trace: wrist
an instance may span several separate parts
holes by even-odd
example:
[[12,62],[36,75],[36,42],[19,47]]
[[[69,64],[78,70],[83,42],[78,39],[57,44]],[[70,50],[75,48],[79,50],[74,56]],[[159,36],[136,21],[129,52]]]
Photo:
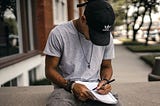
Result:
[[110,81],[106,78],[104,78],[100,81],[108,81],[106,82]]
[[110,81],[106,78],[104,78],[99,81],[101,81],[107,83]]
[[77,83],[74,82],[71,87],[71,91],[72,90],[74,89],[74,85]]
[[72,81],[68,80],[64,88],[65,90],[71,93],[74,86],[75,81]]
[[73,90],[76,83],[74,82],[71,87],[71,93],[74,94],[74,91]]

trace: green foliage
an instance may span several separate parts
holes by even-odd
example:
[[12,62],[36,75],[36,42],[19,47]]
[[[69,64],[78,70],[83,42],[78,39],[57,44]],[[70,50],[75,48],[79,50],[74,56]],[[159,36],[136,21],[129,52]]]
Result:
[[144,44],[136,41],[125,41],[124,43],[123,41],[123,45],[142,45]]
[[160,54],[158,55],[159,54],[155,55],[145,55],[140,57],[140,59],[141,59],[150,66],[153,67],[155,63],[155,57],[160,56]]
[[16,16],[16,0],[0,0],[0,17],[3,17],[4,13],[6,9],[13,9],[14,11],[13,12]]
[[9,29],[9,34],[19,35],[18,34],[17,23],[15,19],[7,18],[8,19],[4,19],[4,20],[7,25]]
[[115,25],[118,26],[124,24],[123,20],[125,19],[125,7],[124,9],[125,4],[125,0],[110,0],[111,3],[113,7],[116,17]]
[[4,21],[7,25],[9,29],[9,34],[11,34],[18,35],[17,24],[16,19],[10,19],[12,18],[7,19],[9,18],[5,19],[4,14],[7,9],[9,9],[11,12],[12,10],[12,12],[16,18],[16,0],[0,0],[0,19],[3,20],[4,18]]
[[40,79],[42,80],[39,80],[35,82],[32,84],[30,85],[51,85],[51,82],[49,80],[45,79]]
[[[157,8],[156,10],[157,5],[159,5],[158,0],[131,0],[132,4],[136,9],[137,7],[137,9],[131,17],[133,20],[132,29],[133,27],[133,41],[137,40],[136,39],[136,35],[138,31],[143,26],[144,20],[146,18],[143,18],[147,15],[149,15],[150,19],[150,24],[149,22],[147,29],[146,28],[147,32],[148,35],[152,25],[152,19],[151,14],[152,12],[156,12]],[[137,24],[137,20],[140,18],[138,17],[142,17],[142,19],[138,26],[139,27],[135,27]],[[146,44],[147,45],[148,43],[148,37],[147,35]],[[141,8],[145,8],[144,9],[142,12]]]
[[147,45],[149,46],[141,45],[136,45],[134,46],[127,46],[128,49],[134,52],[160,52],[160,45]]

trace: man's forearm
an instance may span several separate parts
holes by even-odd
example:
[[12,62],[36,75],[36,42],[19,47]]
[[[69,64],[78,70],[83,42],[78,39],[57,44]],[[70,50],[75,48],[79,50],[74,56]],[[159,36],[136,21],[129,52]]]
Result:
[[61,87],[65,87],[66,83],[67,85],[67,80],[66,80],[58,73],[56,69],[53,69],[51,70],[46,73],[46,77],[54,83]]
[[100,75],[101,79],[106,79],[110,80],[112,76],[112,72],[113,73],[111,60],[103,60],[101,66]]
[[100,75],[101,79],[106,79],[110,80],[112,76],[113,73],[112,68],[113,67],[102,67],[101,70]]
[[46,55],[45,66],[45,71],[46,77],[54,83],[61,87],[65,87],[65,86],[67,82],[63,77],[64,76],[62,76],[58,73],[58,69],[59,59],[61,58],[57,57]]

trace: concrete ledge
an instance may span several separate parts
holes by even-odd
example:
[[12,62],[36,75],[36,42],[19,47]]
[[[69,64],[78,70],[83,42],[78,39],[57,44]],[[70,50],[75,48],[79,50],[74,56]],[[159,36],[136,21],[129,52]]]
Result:
[[135,83],[131,83],[125,84],[127,83],[120,84],[116,84],[116,82],[113,86],[113,91],[117,92],[119,96],[120,100],[122,104],[122,106],[160,106],[160,82],[158,81],[154,82],[145,82]]
[[[160,100],[159,102],[160,96],[160,82],[143,82],[141,83],[113,83],[112,88],[113,86],[113,92],[114,92],[118,93],[122,106],[160,106]],[[45,105],[47,98],[49,95],[53,90],[53,86],[31,86],[29,87],[16,87],[4,88],[0,88],[0,106],[45,106]]]
[[31,86],[29,87],[14,87],[0,88],[0,106],[45,106],[46,102],[46,100],[49,95],[53,90],[54,87],[52,86]]

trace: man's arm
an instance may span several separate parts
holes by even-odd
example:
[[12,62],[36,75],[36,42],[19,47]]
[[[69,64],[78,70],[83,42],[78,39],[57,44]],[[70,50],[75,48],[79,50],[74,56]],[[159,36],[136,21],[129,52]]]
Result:
[[105,79],[110,80],[112,76],[113,72],[112,67],[111,60],[103,60],[101,65],[100,76],[102,80]]
[[65,87],[66,83],[67,85],[67,80],[64,79],[57,71],[58,66],[60,58],[58,57],[46,55],[45,64],[45,71],[46,77],[54,83],[61,87]]
[[[54,83],[61,87],[65,88],[67,83],[67,79],[66,81],[57,71],[57,69],[59,62],[60,58],[52,56],[50,56],[46,55],[46,59],[45,62],[46,66],[45,67],[45,71],[46,77],[52,81]],[[86,99],[92,98],[88,92],[88,89],[84,85],[76,83],[77,84],[74,84],[73,90],[74,94],[78,97],[77,98],[83,101],[88,100]]]
[[103,84],[107,81],[103,79],[105,79],[110,80],[112,76],[113,71],[112,68],[111,60],[103,60],[101,66],[100,74],[101,80],[97,87],[98,90],[96,91],[101,94],[106,94],[111,91],[111,85],[110,84],[106,84],[104,87]]

